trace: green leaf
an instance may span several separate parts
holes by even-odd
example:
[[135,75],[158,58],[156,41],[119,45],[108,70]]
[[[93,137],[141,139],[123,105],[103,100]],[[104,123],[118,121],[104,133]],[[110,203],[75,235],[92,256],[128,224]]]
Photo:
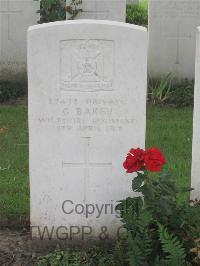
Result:
[[173,265],[180,266],[184,265],[185,261],[186,253],[185,255],[185,250],[182,245],[178,238],[171,233],[168,232],[166,228],[162,225],[158,223],[159,231],[159,238],[161,242],[162,248],[165,255],[166,260],[168,263],[168,265]]
[[132,181],[132,189],[133,191],[137,191],[141,186],[144,180],[144,176],[141,174],[139,174],[139,175],[135,177]]

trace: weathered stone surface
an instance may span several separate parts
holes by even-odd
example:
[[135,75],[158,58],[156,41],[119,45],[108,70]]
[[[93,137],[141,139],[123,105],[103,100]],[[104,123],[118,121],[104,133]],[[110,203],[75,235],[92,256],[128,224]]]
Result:
[[159,77],[171,73],[176,78],[180,80],[185,78],[192,79],[194,78],[195,58],[195,33],[196,27],[200,25],[200,0],[149,0],[149,47],[148,70],[151,77]]
[[35,12],[39,9],[39,1],[27,0],[1,0],[0,3],[0,80],[6,80],[10,81],[15,80],[17,81],[26,79],[26,69],[27,47],[26,49],[27,30],[29,26],[36,24],[39,19],[39,14]]
[[196,51],[196,63],[195,78],[195,82],[194,103],[194,108],[193,129],[193,138],[192,159],[192,170],[191,187],[195,189],[191,193],[191,198],[200,200],[200,174],[199,176],[200,170],[200,148],[199,150],[200,144],[200,74],[199,76],[200,70],[200,27],[199,27],[196,32],[197,32]]
[[115,211],[116,201],[132,194],[131,189],[131,177],[126,175],[122,165],[127,151],[132,147],[144,147],[145,137],[146,111],[145,113],[146,100],[147,34],[144,28],[119,22],[90,20],[60,22],[31,27],[28,34],[29,104],[30,171],[31,205],[31,223],[33,231],[33,237],[39,238],[39,230],[43,230],[46,225],[49,231],[53,233],[53,238],[71,240],[94,239],[101,240],[102,227],[106,229],[110,239],[116,238],[121,225],[119,216]]

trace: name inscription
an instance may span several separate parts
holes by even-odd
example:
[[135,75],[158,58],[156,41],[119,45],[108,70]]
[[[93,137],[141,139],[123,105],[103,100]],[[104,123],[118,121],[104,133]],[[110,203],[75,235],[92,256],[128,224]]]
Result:
[[103,98],[96,98],[98,97],[81,99],[74,97],[69,97],[64,99],[62,98],[48,98],[48,105],[51,106],[50,110],[56,108],[58,115],[43,115],[38,118],[38,122],[39,122],[41,126],[49,126],[59,131],[63,131],[82,132],[86,133],[95,132],[120,132],[127,129],[127,126],[131,125],[136,121],[131,114],[126,114],[126,115],[122,112],[123,106],[127,105],[127,99],[123,98],[113,98],[109,97]]

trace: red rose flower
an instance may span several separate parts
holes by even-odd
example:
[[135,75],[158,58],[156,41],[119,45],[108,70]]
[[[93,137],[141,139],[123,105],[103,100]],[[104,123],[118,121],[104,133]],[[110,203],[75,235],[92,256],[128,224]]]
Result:
[[140,170],[144,167],[144,159],[145,151],[142,149],[139,148],[135,149],[131,149],[127,155],[125,162],[123,164],[124,168],[128,171],[125,172],[130,173],[136,172]]
[[153,172],[157,172],[161,171],[161,170],[163,166],[166,162],[166,161],[164,156],[159,149],[155,148],[151,148],[145,151],[145,153],[144,160],[146,169]]

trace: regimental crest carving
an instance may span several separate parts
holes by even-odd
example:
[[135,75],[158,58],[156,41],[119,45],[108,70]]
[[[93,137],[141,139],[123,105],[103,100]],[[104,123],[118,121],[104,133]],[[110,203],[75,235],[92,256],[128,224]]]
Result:
[[61,90],[68,91],[108,91],[113,90],[114,59],[114,42],[107,40],[68,40],[66,41],[61,41],[60,46],[60,84]]

